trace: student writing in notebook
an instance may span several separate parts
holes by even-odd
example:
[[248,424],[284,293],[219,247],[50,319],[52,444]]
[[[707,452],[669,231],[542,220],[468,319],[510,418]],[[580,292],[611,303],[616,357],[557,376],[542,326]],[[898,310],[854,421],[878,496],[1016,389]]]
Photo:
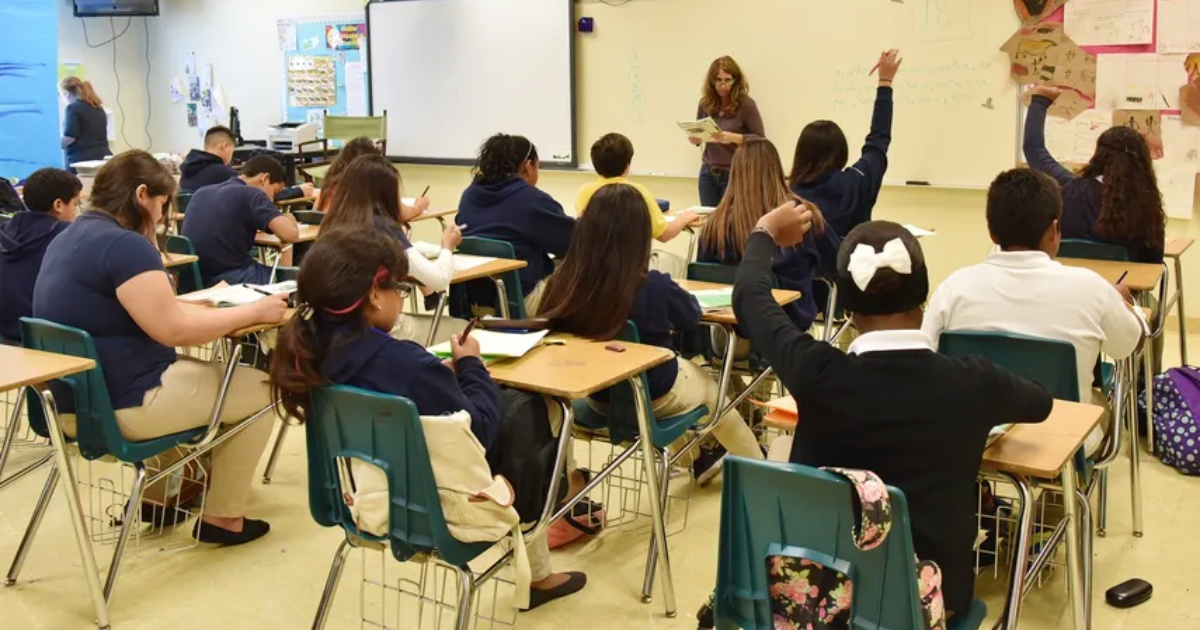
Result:
[[[451,337],[453,359],[444,363],[416,343],[395,339],[386,332],[394,328],[406,296],[407,259],[395,239],[381,231],[362,226],[336,227],[323,234],[308,254],[297,279],[298,313],[282,330],[271,364],[271,387],[290,416],[305,420],[311,391],[333,383],[409,398],[423,416],[440,416],[467,410],[471,419],[471,431],[489,454],[499,447],[501,418],[500,393],[480,358],[480,345],[472,338]],[[526,541],[532,570],[531,608],[582,590],[586,583],[585,574],[552,572],[547,539],[544,535]]]
[[[190,194],[205,186],[222,183],[238,176],[238,171],[230,166],[235,150],[235,139],[232,131],[221,125],[209,129],[204,136],[204,149],[192,149],[180,165],[180,192]],[[314,192],[313,185],[307,183],[297,186],[284,188],[275,196],[275,202],[312,196]]]
[[[549,319],[554,329],[594,339],[604,340],[616,338],[629,320],[636,326],[642,343],[671,348],[671,334],[700,326],[701,310],[697,300],[667,275],[648,268],[651,249],[648,223],[644,219],[645,201],[638,190],[626,184],[611,184],[597,191],[579,222],[577,233],[559,269],[550,277],[544,293],[541,316]],[[715,382],[704,369],[682,358],[648,370],[649,392],[655,417],[666,418],[689,412],[703,405],[714,410],[718,392]],[[761,459],[762,455],[755,437],[735,409],[719,420],[712,433],[731,454]],[[719,472],[719,461],[715,460],[696,473],[703,483]],[[592,404],[602,413],[609,398],[607,390],[592,396]]]
[[[376,154],[358,157],[344,169],[337,191],[329,203],[327,214],[322,223],[323,230],[344,226],[370,226],[396,240],[405,254],[409,276],[419,284],[423,293],[429,295],[447,291],[454,274],[453,250],[461,243],[461,233],[457,225],[451,223],[444,231],[441,241],[442,248],[435,260],[430,260],[413,247],[404,229],[405,221],[413,217],[402,215],[400,198],[401,184],[399,174],[394,166],[384,157]],[[425,343],[432,323],[430,317],[413,316],[401,314],[392,334],[398,338]],[[465,322],[442,321],[439,330],[461,329]],[[406,207],[410,213],[416,208]]]
[[616,133],[611,133],[603,136],[594,143],[591,149],[591,156],[594,167],[599,177],[596,181],[584,185],[578,193],[576,205],[576,215],[582,215],[595,192],[607,184],[620,183],[631,185],[639,191],[646,201],[652,238],[663,243],[669,242],[687,227],[699,219],[699,215],[690,210],[681,212],[670,223],[666,220],[653,194],[641,184],[627,181],[634,153],[633,145],[626,136]]
[[922,307],[928,293],[928,273],[919,243],[903,226],[878,220],[861,225],[848,234],[838,255],[837,286],[861,333],[846,353],[797,329],[771,295],[771,261],[776,248],[790,246],[802,240],[814,223],[815,214],[791,201],[764,216],[748,239],[732,300],[738,320],[796,400],[799,419],[789,461],[810,466],[833,466],[870,470],[905,493],[909,505],[915,551],[919,559],[936,561],[943,571],[945,603],[950,614],[966,612],[971,601],[974,578],[972,551],[976,533],[976,479],[989,431],[996,425],[1015,422],[1040,422],[1049,416],[1053,400],[1043,387],[1010,374],[979,358],[952,358],[936,353],[932,340],[921,331]]

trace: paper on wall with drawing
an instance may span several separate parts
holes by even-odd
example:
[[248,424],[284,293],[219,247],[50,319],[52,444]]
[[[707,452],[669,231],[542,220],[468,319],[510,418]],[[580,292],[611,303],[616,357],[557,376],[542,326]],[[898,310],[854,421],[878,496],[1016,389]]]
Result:
[[1110,110],[1123,108],[1179,110],[1178,87],[1187,82],[1187,73],[1184,64],[1185,57],[1181,55],[1163,55],[1152,53],[1137,54],[1104,54],[1099,56],[1097,67],[1096,101],[1097,107]]
[[1157,48],[1159,53],[1186,53],[1200,51],[1200,0],[1158,0],[1157,29]]
[[1163,141],[1162,122],[1162,114],[1158,109],[1119,109],[1112,112],[1112,120],[1113,126],[1128,126],[1139,132],[1146,141],[1150,149],[1151,157],[1156,160],[1163,158],[1165,153]]
[[1200,127],[1185,125],[1179,116],[1165,114],[1162,118],[1162,131],[1164,140],[1165,156],[1154,164],[1160,190],[1163,196],[1164,208],[1169,218],[1191,219],[1192,215],[1197,175],[1200,170]]
[[1038,23],[1059,9],[1068,0],[1013,0],[1014,8],[1023,25],[1028,26]]
[[1182,115],[1182,122],[1187,125],[1200,125],[1200,53],[1187,55],[1184,61],[1185,73],[1188,81],[1179,88],[1179,98]]
[[1063,32],[1063,25],[1058,23],[1044,23],[1036,26],[1019,29],[1000,49],[1009,55],[1012,75],[1019,84],[1039,84],[1073,88],[1089,98],[1096,96],[1096,56],[1086,52]]
[[1101,134],[1112,126],[1112,117],[1109,111],[1087,110],[1072,119],[1047,119],[1045,134],[1046,146],[1050,153],[1060,162],[1066,164],[1086,164],[1095,152],[1097,142]]
[[1072,0],[1066,4],[1064,20],[1067,34],[1080,46],[1151,44],[1154,39],[1154,22],[1155,0]]
[[[1072,90],[1064,90],[1048,109],[1048,115],[1053,118],[1057,118],[1069,120],[1073,119],[1081,113],[1092,108],[1093,102]],[[1022,94],[1022,102],[1027,108],[1031,101],[1032,95],[1029,91]]]

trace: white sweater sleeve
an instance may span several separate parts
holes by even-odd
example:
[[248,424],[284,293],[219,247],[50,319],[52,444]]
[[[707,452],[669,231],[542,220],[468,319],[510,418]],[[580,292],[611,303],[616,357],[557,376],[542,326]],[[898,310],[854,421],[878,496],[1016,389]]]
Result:
[[447,291],[454,274],[454,266],[452,254],[449,250],[442,249],[436,260],[431,261],[421,254],[414,248],[410,247],[406,251],[410,276],[425,286],[437,292]]

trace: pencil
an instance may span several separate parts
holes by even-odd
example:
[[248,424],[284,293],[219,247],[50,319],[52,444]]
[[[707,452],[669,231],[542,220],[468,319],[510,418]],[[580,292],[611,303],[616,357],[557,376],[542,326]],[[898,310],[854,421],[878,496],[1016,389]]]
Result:
[[877,62],[873,68],[869,71],[869,76],[873,75],[879,67],[880,63]]
[[1127,269],[1118,279],[1115,284],[1116,285],[1120,285],[1124,279],[1125,279],[1128,274],[1128,273]]
[[420,196],[421,197],[425,197],[432,186],[428,185],[426,187]]

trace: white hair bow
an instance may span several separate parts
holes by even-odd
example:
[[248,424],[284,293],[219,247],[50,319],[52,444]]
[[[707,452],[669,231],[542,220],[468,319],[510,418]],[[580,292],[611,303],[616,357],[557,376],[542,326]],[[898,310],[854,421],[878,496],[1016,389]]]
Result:
[[894,238],[886,243],[881,251],[876,252],[873,246],[859,243],[850,256],[848,270],[859,289],[865,291],[879,269],[888,268],[905,275],[912,273],[912,262],[910,254],[900,238]]

